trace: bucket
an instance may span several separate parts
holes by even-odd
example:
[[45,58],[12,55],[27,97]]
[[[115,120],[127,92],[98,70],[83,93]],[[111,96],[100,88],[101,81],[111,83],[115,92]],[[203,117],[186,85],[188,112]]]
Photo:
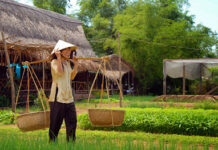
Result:
[[50,125],[50,111],[44,111],[40,112],[35,112],[22,114],[18,116],[17,117],[16,119],[18,128],[22,131],[24,132],[37,130],[42,129],[48,128]]
[[120,110],[104,109],[88,109],[89,120],[91,121],[92,126],[106,127],[121,126],[123,122],[124,118],[125,111],[124,110]]

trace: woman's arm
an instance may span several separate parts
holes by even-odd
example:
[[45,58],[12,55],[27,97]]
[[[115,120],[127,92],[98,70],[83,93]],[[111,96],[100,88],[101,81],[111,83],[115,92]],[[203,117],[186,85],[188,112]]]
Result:
[[74,62],[74,66],[71,74],[71,80],[74,80],[75,76],[76,76],[78,67],[78,59],[77,61],[76,57],[74,57],[73,62]]
[[63,73],[63,67],[61,61],[61,52],[60,51],[56,51],[55,54],[57,57],[57,69],[58,73]]

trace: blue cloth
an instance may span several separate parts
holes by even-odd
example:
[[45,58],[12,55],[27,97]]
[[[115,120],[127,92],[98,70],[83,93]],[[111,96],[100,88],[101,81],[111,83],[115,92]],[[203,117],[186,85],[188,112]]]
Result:
[[15,71],[17,78],[19,78],[20,80],[21,74],[21,67],[17,64],[16,63],[16,67]]
[[[13,66],[17,67],[15,69],[15,73],[16,77],[20,79],[21,77],[21,66],[20,68],[19,64],[10,64],[10,68],[14,67]],[[27,66],[23,66],[23,68],[27,68]],[[7,67],[8,67],[8,66],[7,65]]]

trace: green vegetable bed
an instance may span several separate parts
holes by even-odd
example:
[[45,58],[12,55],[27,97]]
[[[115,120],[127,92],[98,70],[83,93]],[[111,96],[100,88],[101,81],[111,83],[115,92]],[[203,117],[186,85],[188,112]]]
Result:
[[78,123],[80,128],[85,129],[93,129],[106,130],[129,131],[142,131],[154,133],[171,133],[176,134],[193,135],[216,136],[218,136],[218,110],[205,110],[197,109],[199,110],[181,109],[171,109],[151,108],[147,108],[143,109],[137,108],[127,108],[125,114],[125,118],[122,126],[118,127],[92,127],[87,114],[83,114],[78,117]]

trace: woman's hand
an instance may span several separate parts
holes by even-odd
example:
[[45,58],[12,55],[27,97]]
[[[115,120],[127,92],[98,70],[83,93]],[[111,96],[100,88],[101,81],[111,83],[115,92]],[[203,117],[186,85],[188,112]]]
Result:
[[59,51],[55,51],[55,56],[56,54],[57,59],[61,59],[61,52]]
[[61,52],[59,51],[55,51],[55,54],[57,58],[58,66],[58,72],[61,73],[63,72],[63,69],[61,59]]
[[78,66],[78,60],[74,55],[73,60],[74,66]]
[[75,80],[74,79],[77,73],[78,65],[78,59],[75,57],[73,57],[73,61],[74,65],[71,75],[71,80]]

